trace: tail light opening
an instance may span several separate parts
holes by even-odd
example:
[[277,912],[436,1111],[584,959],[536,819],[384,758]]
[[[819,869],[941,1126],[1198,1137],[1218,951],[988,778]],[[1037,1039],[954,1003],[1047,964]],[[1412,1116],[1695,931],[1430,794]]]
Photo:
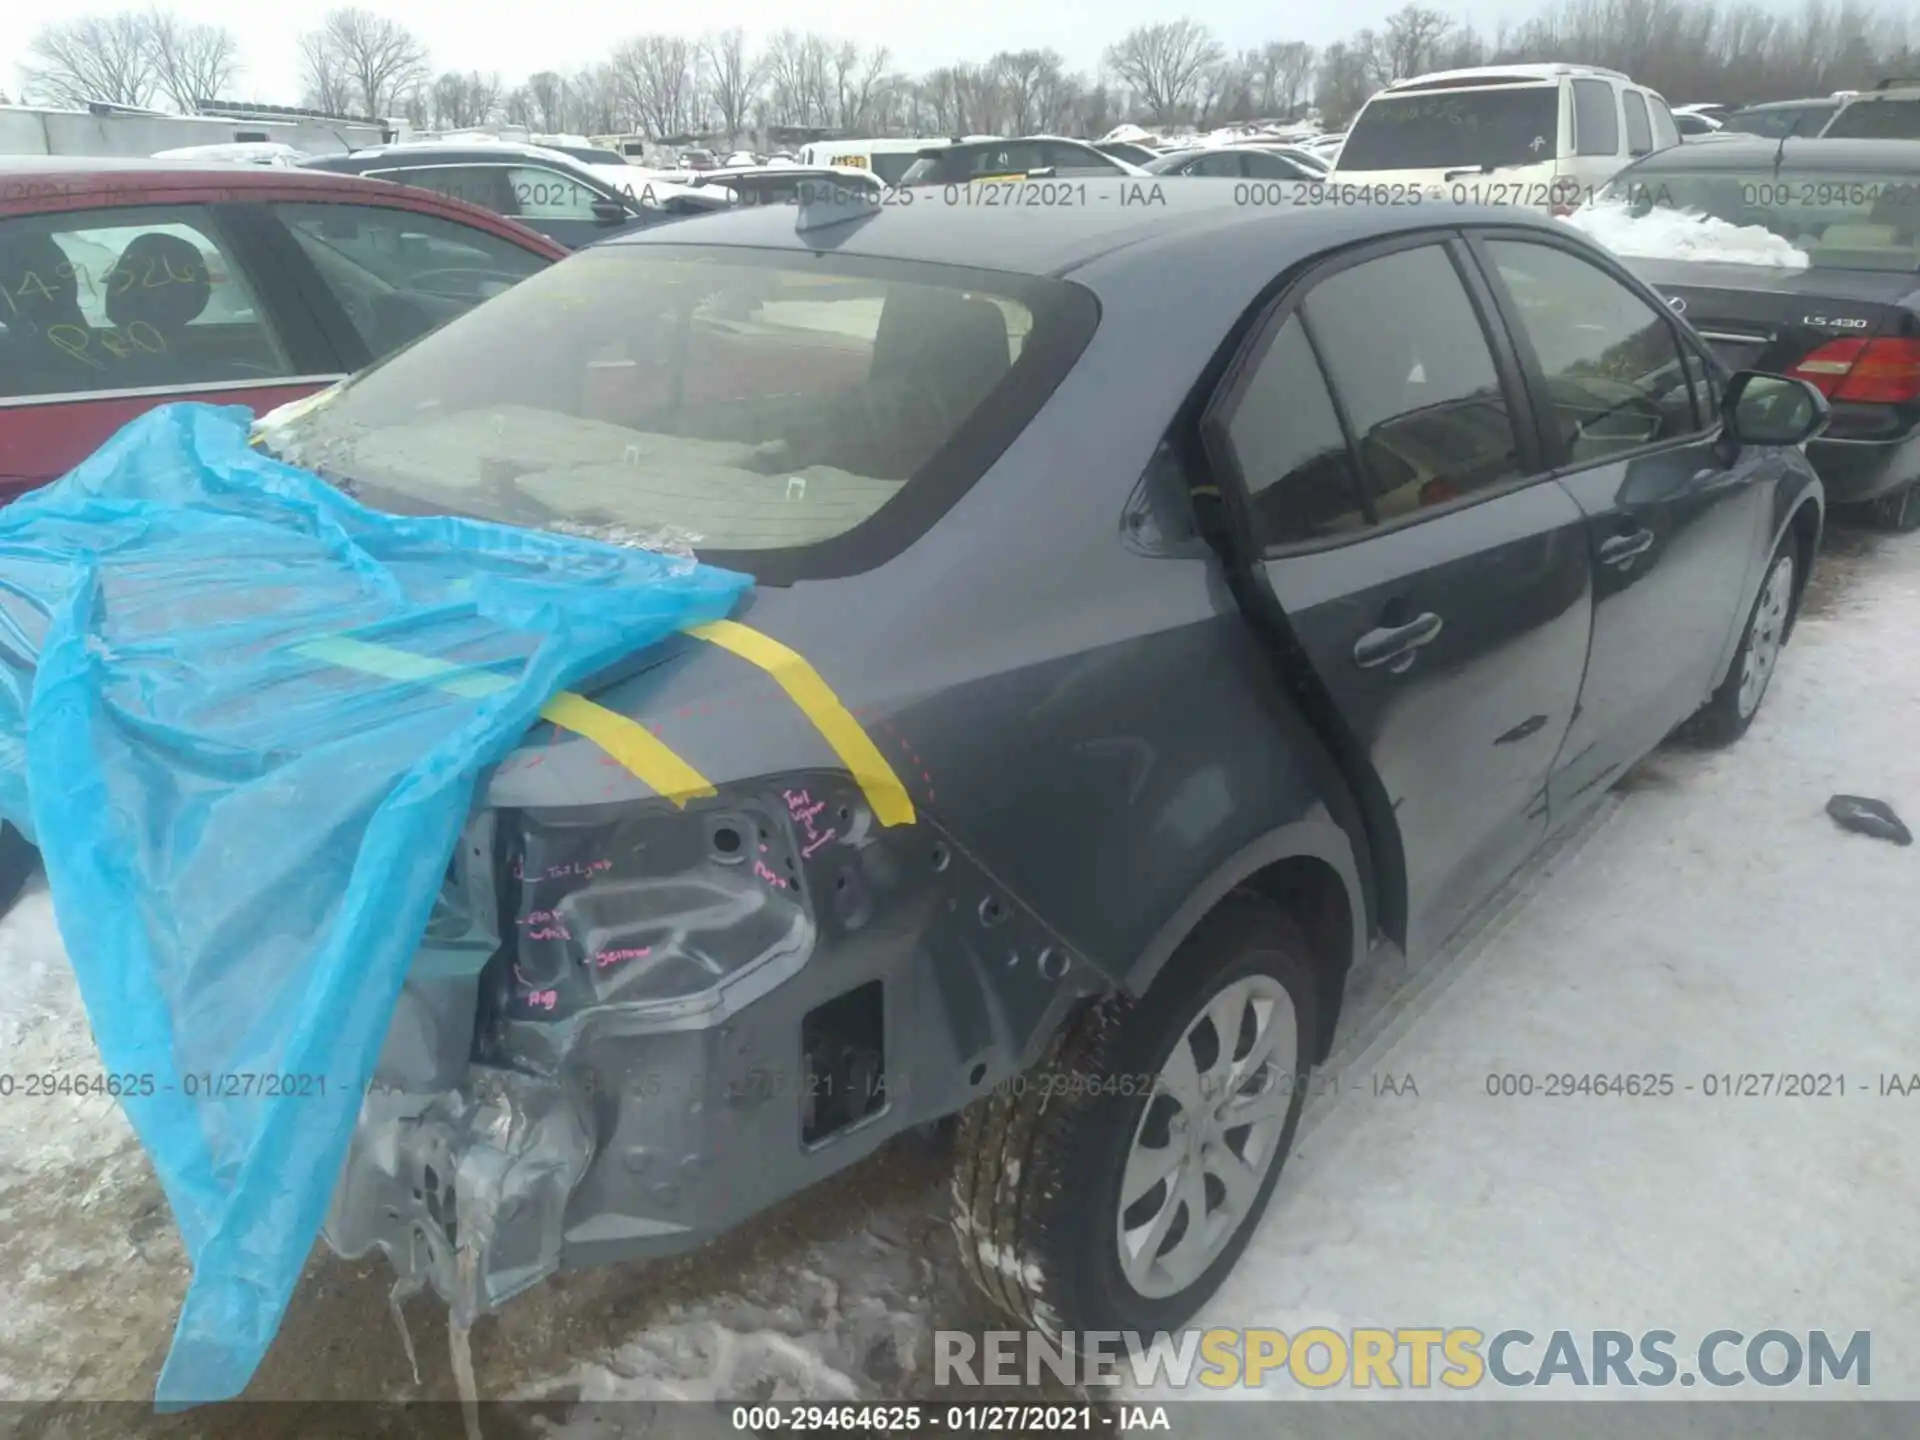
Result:
[[1831,400],[1873,404],[1900,404],[1920,400],[1920,339],[1884,337],[1871,339],[1851,338],[1828,342],[1798,362],[1789,373],[1814,385]]

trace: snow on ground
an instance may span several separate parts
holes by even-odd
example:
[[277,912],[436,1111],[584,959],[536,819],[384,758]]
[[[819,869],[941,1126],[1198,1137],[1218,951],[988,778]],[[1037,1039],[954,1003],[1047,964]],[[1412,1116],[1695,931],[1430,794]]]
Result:
[[1605,201],[1585,205],[1567,217],[1565,221],[1624,258],[1727,262],[1793,269],[1808,269],[1809,257],[1786,239],[1761,226],[1741,226],[1698,212],[1658,206],[1636,217],[1625,202]]
[[[1752,730],[1724,753],[1663,749],[1632,774],[1601,821],[1523,882],[1521,896],[1406,1003],[1385,1032],[1346,1043],[1332,1073],[1343,1083],[1314,1105],[1256,1239],[1196,1326],[1447,1326],[1554,1331],[1673,1329],[1678,1357],[1714,1329],[1872,1331],[1874,1399],[1920,1398],[1920,1253],[1905,1242],[1920,1176],[1920,1098],[1879,1095],[1879,1077],[1920,1072],[1919,851],[1841,832],[1822,812],[1834,792],[1884,798],[1911,823],[1920,817],[1920,675],[1911,640],[1920,630],[1920,539],[1838,534],[1862,558],[1830,555]],[[1673,1074],[1672,1097],[1489,1098],[1489,1074]],[[1703,1077],[1732,1072],[1843,1074],[1844,1098],[1706,1098]],[[1694,1388],[1639,1392],[1673,1398],[1805,1399],[1822,1391]],[[1419,1097],[1374,1094],[1373,1076],[1414,1077]],[[1279,1380],[1270,1397],[1340,1396]],[[1560,1385],[1529,1398],[1580,1398]]]
[[[1920,677],[1909,639],[1920,627],[1920,540],[1839,532],[1754,731],[1723,755],[1666,749],[1637,770],[1599,819],[1523,879],[1473,938],[1410,974],[1381,971],[1332,1067],[1343,1088],[1314,1101],[1261,1232],[1200,1323],[1270,1327],[1453,1324],[1547,1330],[1667,1326],[1689,1339],[1716,1328],[1872,1329],[1876,1396],[1919,1392],[1920,1262],[1905,1245],[1920,1102],[1874,1095],[1878,1075],[1920,1070],[1920,994],[1906,965],[1920,921],[1917,853],[1839,832],[1821,812],[1836,790],[1885,797],[1911,822],[1920,816]],[[561,1276],[479,1323],[472,1339],[482,1395],[555,1400],[920,1398],[928,1393],[931,1328],[992,1326],[953,1268],[938,1158],[904,1142],[692,1257]],[[149,1398],[187,1280],[184,1261],[150,1167],[110,1099],[25,1096],[25,1075],[87,1072],[97,1061],[42,887],[36,885],[0,923],[0,1074],[14,1077],[0,1104],[0,1399]],[[430,1298],[405,1306],[421,1369],[417,1383],[389,1315],[385,1261],[343,1262],[317,1250],[249,1399],[451,1398],[445,1316]],[[1488,1099],[1487,1073],[1668,1071],[1682,1087],[1711,1071],[1844,1072],[1846,1099]],[[160,1433],[254,1440],[260,1412],[193,1411]],[[274,1436],[332,1436],[325,1406],[275,1414]],[[129,1426],[123,1410],[61,1432],[117,1437]],[[1419,1096],[1371,1094],[1374,1075],[1413,1076]],[[588,1403],[559,1432],[595,1434]]]

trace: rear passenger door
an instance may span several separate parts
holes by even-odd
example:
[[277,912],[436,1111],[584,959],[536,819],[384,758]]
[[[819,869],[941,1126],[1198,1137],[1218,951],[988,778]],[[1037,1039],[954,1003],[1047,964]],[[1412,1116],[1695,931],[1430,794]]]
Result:
[[66,473],[132,418],[165,402],[242,403],[263,411],[340,378],[339,358],[281,274],[228,206],[173,204],[18,214],[0,219],[0,501]]
[[1761,482],[1775,464],[1761,448],[1744,452],[1728,464],[1715,453],[1720,425],[1711,363],[1673,321],[1670,310],[1648,299],[1586,252],[1541,231],[1487,231],[1471,242],[1503,309],[1535,403],[1546,461],[1585,515],[1594,561],[1594,633],[1582,702],[1551,785],[1554,810],[1568,815],[1653,747],[1707,699],[1744,616],[1746,590],[1765,536],[1770,493]]
[[1201,422],[1206,454],[1223,485],[1242,494],[1265,578],[1284,613],[1309,692],[1329,715],[1348,754],[1379,778],[1372,806],[1396,825],[1406,873],[1408,953],[1427,954],[1527,858],[1546,833],[1545,780],[1578,700],[1589,640],[1589,566],[1583,517],[1566,492],[1546,478],[1512,356],[1461,241],[1428,233],[1341,256],[1288,291],[1232,368]]

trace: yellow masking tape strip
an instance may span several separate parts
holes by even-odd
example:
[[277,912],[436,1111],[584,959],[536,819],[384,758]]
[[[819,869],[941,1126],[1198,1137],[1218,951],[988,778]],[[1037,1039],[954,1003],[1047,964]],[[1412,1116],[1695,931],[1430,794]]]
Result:
[[[715,786],[638,722],[569,691],[550,698],[540,711],[544,718],[593,742],[661,796],[682,808],[690,798],[716,795]],[[300,643],[292,648],[306,657],[398,681],[429,684],[448,692],[476,699],[512,687],[513,680],[400,649],[339,636]]]
[[813,667],[801,655],[768,636],[736,622],[723,620],[688,628],[687,633],[721,647],[766,671],[809,719],[855,778],[880,822],[887,826],[914,823],[916,810],[902,782],[869,736]]

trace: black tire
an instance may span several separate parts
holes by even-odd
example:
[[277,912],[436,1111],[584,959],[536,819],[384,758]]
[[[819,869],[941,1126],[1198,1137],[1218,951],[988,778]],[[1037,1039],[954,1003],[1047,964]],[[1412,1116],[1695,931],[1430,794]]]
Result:
[[[1057,1339],[1063,1331],[1176,1329],[1218,1289],[1254,1233],[1290,1150],[1305,1094],[1319,1018],[1318,994],[1300,930],[1281,908],[1250,894],[1234,894],[1209,915],[1169,960],[1160,978],[1141,1001],[1108,996],[1061,1032],[1038,1067],[972,1107],[962,1116],[957,1141],[952,1222],[964,1269],[995,1306],[1021,1325]],[[1208,1003],[1234,982],[1259,973],[1279,982],[1294,1007],[1297,1072],[1281,1080],[1292,1094],[1255,1197],[1226,1246],[1187,1288],[1156,1298],[1139,1293],[1120,1267],[1119,1196],[1126,1161],[1150,1096],[1151,1081]]]
[[[1745,734],[1763,702],[1792,617],[1800,558],[1792,536],[1785,538],[1770,560],[1726,677],[1705,706],[1695,715],[1689,729],[1695,741],[1713,749],[1731,745]],[[1778,627],[1772,639],[1773,651],[1750,707],[1743,710],[1742,687],[1748,664],[1756,649],[1756,636]],[[1774,585],[1784,585],[1786,606],[1783,612],[1770,599]],[[1784,580],[1778,578],[1782,565],[1786,567]]]

